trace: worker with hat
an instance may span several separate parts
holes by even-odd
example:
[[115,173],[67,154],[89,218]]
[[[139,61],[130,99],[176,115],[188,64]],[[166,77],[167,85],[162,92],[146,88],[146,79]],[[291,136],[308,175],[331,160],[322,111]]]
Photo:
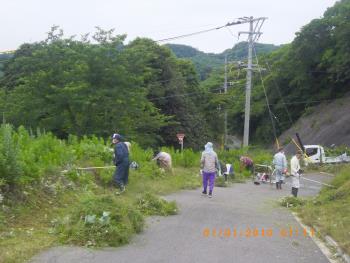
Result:
[[278,151],[274,156],[273,161],[274,167],[275,165],[276,183],[276,189],[282,189],[282,185],[284,181],[284,176],[287,172],[288,168],[287,160],[285,154],[284,155],[284,150],[281,146],[278,150]]
[[114,181],[119,188],[121,190],[116,194],[120,194],[125,191],[125,186],[126,186],[128,182],[129,170],[129,151],[127,145],[123,142],[122,141],[122,135],[116,133],[112,135],[112,142],[114,145],[114,162],[116,166],[116,169],[113,177]]

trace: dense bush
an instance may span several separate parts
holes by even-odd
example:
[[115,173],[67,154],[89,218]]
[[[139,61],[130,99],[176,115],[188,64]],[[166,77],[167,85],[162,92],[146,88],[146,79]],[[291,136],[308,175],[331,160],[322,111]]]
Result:
[[[80,138],[70,135],[66,141],[58,139],[52,134],[38,130],[34,133],[23,128],[19,127],[17,131],[9,124],[2,124],[0,130],[0,186],[24,186],[31,183],[45,180],[45,177],[59,176],[63,170],[66,170],[65,176],[69,179],[76,182],[83,183],[83,177],[79,175],[74,168],[79,167],[112,165],[113,149],[109,141],[105,143],[104,139],[93,136]],[[132,143],[130,154],[130,161],[136,161],[139,165],[139,173],[151,178],[158,178],[166,176],[157,166],[155,162],[151,161],[153,157],[153,149],[142,149],[137,143]],[[183,153],[177,151],[172,148],[163,148],[162,150],[169,152],[172,156],[174,166],[190,167],[199,166],[199,154],[189,149],[185,149]],[[110,184],[112,171],[110,170],[99,170],[93,172],[103,185]]]
[[88,246],[116,246],[127,243],[132,233],[137,233],[143,230],[144,222],[144,218],[140,211],[124,203],[118,202],[116,197],[109,195],[97,196],[93,194],[89,194],[84,198],[75,206],[70,215],[52,222],[53,226],[53,232],[60,235],[61,242],[65,244],[72,244]]
[[142,231],[144,226],[144,215],[172,215],[177,213],[177,207],[175,202],[168,202],[150,193],[147,193],[138,198],[135,205],[130,204],[122,201],[116,196],[106,195],[99,196],[92,193],[87,193],[71,210],[70,214],[58,219],[52,221],[52,228],[51,232],[60,235],[60,241],[64,244],[71,244],[87,246],[118,246],[128,242],[133,233],[138,233]]
[[21,186],[37,181],[41,181],[46,177],[54,175],[59,175],[63,169],[68,169],[74,166],[81,165],[103,165],[111,162],[112,158],[112,153],[102,140],[94,137],[90,138],[85,137],[80,140],[75,137],[70,137],[68,141],[60,140],[50,133],[42,132],[38,130],[35,134],[26,130],[21,126],[16,132],[10,124],[2,124],[0,128],[0,186]]
[[183,153],[179,151],[174,149],[175,148],[171,148],[169,149],[163,149],[166,151],[171,154],[174,166],[188,167],[192,167],[199,166],[200,156],[198,153],[199,152],[195,152],[191,149],[184,149]]

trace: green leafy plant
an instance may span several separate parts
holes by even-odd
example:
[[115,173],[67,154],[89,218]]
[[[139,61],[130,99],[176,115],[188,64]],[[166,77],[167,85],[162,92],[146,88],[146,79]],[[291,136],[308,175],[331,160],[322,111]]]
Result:
[[167,202],[167,201],[156,196],[150,193],[145,193],[145,194],[138,198],[136,204],[138,208],[143,214],[148,215],[160,215],[164,216],[168,215],[172,215],[176,214],[178,210],[175,202],[173,201],[171,202]]
[[293,197],[295,196],[286,196],[288,197],[284,197],[279,201],[280,205],[289,208],[294,208],[299,206],[303,206],[306,202],[304,199]]
[[67,244],[73,244],[87,246],[118,246],[127,243],[132,233],[138,233],[143,230],[144,223],[144,219],[141,213],[127,204],[118,202],[116,198],[108,195],[97,196],[93,194],[89,194],[79,202],[79,204],[73,208],[71,214],[53,222],[54,232],[59,235],[62,243]]
[[0,128],[0,179],[2,182],[2,184],[6,184],[10,186],[13,186],[20,181],[22,173],[23,175],[22,165],[19,160],[19,151],[17,143],[14,139],[12,126],[8,124],[3,124]]

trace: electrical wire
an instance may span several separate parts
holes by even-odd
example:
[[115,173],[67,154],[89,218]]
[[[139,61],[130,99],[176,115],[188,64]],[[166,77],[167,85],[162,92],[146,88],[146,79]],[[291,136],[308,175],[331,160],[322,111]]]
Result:
[[262,85],[265,97],[266,103],[269,113],[269,114],[271,121],[272,126],[275,139],[275,140],[277,143],[278,146],[278,141],[276,129],[275,124],[273,118],[273,116],[269,103],[266,90],[265,88],[264,81],[262,76],[261,69],[259,63],[258,57],[257,56],[255,47],[253,42],[253,49],[255,56],[258,69]]
[[[189,96],[200,94],[203,94],[204,91],[200,91],[198,92],[193,92],[189,93],[177,94],[166,96],[151,98],[147,100],[152,101],[164,99],[176,97]],[[223,90],[222,89],[222,87],[219,88],[211,89],[210,92],[217,91]]]
[[254,33],[255,32],[259,33],[255,35],[253,41],[253,43],[258,41],[260,37],[262,34],[260,31],[265,21],[265,19],[261,19],[263,20],[258,20],[257,24],[261,21],[262,21],[260,25],[258,30],[256,31],[254,29]]
[[273,77],[269,63],[266,61],[267,68],[269,69],[270,73],[271,77],[272,75],[273,82],[275,86],[282,101],[282,105],[283,104],[289,120],[291,126],[293,125],[293,121],[291,117],[291,115],[287,107],[286,106],[284,98],[282,95],[281,91],[275,80],[275,78]]
[[163,39],[157,40],[155,41],[158,42],[167,42],[167,41],[179,39],[192,36],[209,32],[221,29],[227,27],[240,24],[246,23],[246,21],[244,21],[238,20],[238,21],[225,24],[225,25],[212,28],[195,32],[190,33],[176,36]]
[[236,34],[235,36],[232,31],[231,31],[229,27],[225,27],[229,33],[230,33],[232,37],[236,38]]
[[174,40],[187,37],[196,35],[206,33],[208,32],[217,30],[222,28],[226,26],[219,26],[221,27],[217,27],[205,30],[195,32],[187,34],[180,35],[173,37],[166,38],[164,39],[156,40],[156,42],[164,42],[172,40]]
[[268,105],[278,105],[282,104],[289,105],[307,104],[318,103],[326,102],[330,102],[333,100],[329,99],[324,99],[326,100],[319,100],[311,101],[307,101],[291,102],[279,103],[271,104]]

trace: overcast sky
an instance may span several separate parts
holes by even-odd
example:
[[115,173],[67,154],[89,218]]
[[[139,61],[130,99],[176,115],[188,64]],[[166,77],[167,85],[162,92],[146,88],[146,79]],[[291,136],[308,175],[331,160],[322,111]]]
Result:
[[[127,42],[138,36],[151,38],[155,40],[198,31],[225,24],[243,16],[268,17],[262,29],[264,33],[258,42],[265,43],[282,44],[292,42],[296,32],[313,19],[321,17],[326,9],[334,4],[335,0],[238,0],[129,0],[0,0],[0,51],[16,49],[21,43],[39,41],[45,39],[46,35],[52,25],[58,25],[62,28],[67,36],[78,35],[94,31],[95,26],[99,26],[105,29],[115,28],[117,33],[128,35]],[[174,41],[171,43],[186,44],[195,47],[202,51],[218,53],[233,46],[237,41],[237,32],[248,30],[248,24],[223,29],[208,33]],[[240,40],[246,40],[246,36],[241,36]]]

